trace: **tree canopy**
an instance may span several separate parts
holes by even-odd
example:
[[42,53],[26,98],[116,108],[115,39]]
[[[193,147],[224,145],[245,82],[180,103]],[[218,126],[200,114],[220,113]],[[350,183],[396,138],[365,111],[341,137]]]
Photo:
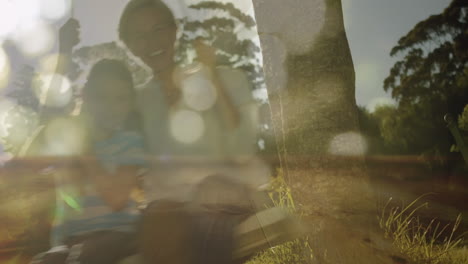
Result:
[[384,123],[389,126],[380,126],[383,137],[397,145],[402,151],[417,154],[432,152],[445,153],[449,151],[452,140],[443,120],[443,116],[447,113],[457,116],[461,113],[468,100],[468,48],[468,2],[463,0],[453,0],[441,14],[433,15],[417,24],[407,34],[400,38],[397,45],[392,49],[390,55],[400,57],[391,69],[390,74],[384,81],[384,90],[390,92],[393,98],[398,102],[398,106],[392,116],[388,116]]

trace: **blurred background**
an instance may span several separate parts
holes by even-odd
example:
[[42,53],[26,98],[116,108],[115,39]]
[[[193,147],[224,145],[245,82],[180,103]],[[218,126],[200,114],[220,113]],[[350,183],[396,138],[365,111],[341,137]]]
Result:
[[[356,208],[335,201],[347,200],[351,203],[364,204],[361,200],[352,198],[360,196],[361,189],[347,186],[354,180],[334,181],[332,175],[367,175],[354,177],[369,185],[381,204],[394,197],[408,204],[425,193],[431,206],[420,215],[427,222],[436,217],[444,223],[453,223],[459,214],[467,218],[468,161],[463,157],[468,141],[467,3],[455,0],[319,0],[269,1],[255,0],[217,1],[181,0],[168,2],[183,29],[179,34],[180,53],[178,58],[181,62],[193,60],[190,41],[201,35],[218,50],[218,64],[241,68],[247,72],[253,85],[252,93],[262,106],[261,134],[258,141],[259,151],[278,171],[274,176],[284,176],[305,215],[311,219],[323,211],[341,221],[343,208],[352,211]],[[45,122],[53,121],[61,115],[76,115],[80,109],[80,92],[89,66],[103,57],[125,60],[135,76],[137,86],[145,84],[150,75],[140,62],[127,53],[117,39],[117,23],[126,0],[0,0],[0,162],[5,165],[0,169],[0,262],[23,263],[34,253],[47,249],[47,234],[54,212],[54,186],[40,158],[26,155],[34,137]],[[58,59],[57,31],[71,17],[77,18],[81,26],[81,42],[73,53],[74,66],[60,86],[48,90]],[[49,155],[68,155],[77,147],[79,132],[62,135],[63,128],[69,126],[59,120],[49,132],[57,144],[43,152]],[[339,167],[343,160],[365,164],[366,170],[355,172],[352,166]],[[374,207],[364,205],[372,218],[379,214]],[[467,231],[468,221],[462,220],[460,232]],[[444,119],[447,113],[453,117],[449,125]],[[41,100],[45,93],[49,94],[49,100]]]

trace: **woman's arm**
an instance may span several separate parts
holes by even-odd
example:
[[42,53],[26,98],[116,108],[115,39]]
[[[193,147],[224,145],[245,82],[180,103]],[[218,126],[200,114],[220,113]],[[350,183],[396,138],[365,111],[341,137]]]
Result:
[[72,53],[73,48],[80,42],[79,31],[80,26],[78,20],[72,18],[67,21],[59,30],[59,56],[57,62],[56,68],[52,79],[50,83],[50,87],[46,87],[47,90],[41,95],[40,101],[42,105],[47,105],[47,101],[51,93],[56,90],[53,88],[61,87],[63,79],[62,77],[68,75],[70,70]]
[[237,128],[240,122],[240,117],[239,112],[234,103],[232,99],[226,90],[226,88],[223,83],[220,79],[218,73],[216,69],[216,59],[215,50],[211,47],[207,45],[200,40],[197,40],[195,44],[196,50],[198,55],[198,59],[203,65],[207,67],[213,84],[215,88],[217,93],[218,98],[217,104],[220,110],[221,115],[224,122],[227,128],[231,130]]
[[57,67],[56,69],[56,73],[65,75],[68,74],[69,68],[71,61],[72,51],[75,46],[79,44],[80,40],[79,32],[80,26],[78,20],[72,18],[67,21],[59,30],[59,53],[61,57],[58,61]]

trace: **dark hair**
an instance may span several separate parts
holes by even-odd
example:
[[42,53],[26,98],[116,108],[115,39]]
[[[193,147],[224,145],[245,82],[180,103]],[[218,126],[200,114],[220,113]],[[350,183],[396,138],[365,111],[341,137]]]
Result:
[[133,85],[133,78],[131,73],[125,64],[125,63],[119,60],[111,59],[103,59],[94,64],[88,76],[86,83],[83,88],[83,97],[85,98],[91,93],[97,89],[97,87],[94,87],[97,80],[103,76],[109,77],[124,81],[129,83]]
[[175,23],[175,18],[172,11],[165,3],[160,0],[130,0],[127,4],[123,11],[119,21],[118,30],[118,34],[120,39],[126,44],[126,38],[128,33],[126,29],[129,19],[130,15],[137,10],[144,8],[153,7],[169,16],[170,20]]
[[[94,64],[88,76],[86,84],[84,85],[82,93],[83,97],[83,103],[84,113],[86,111],[88,100],[92,94],[92,92],[100,87],[95,87],[95,83],[99,78],[106,77],[113,78],[127,82],[133,86],[133,78],[131,73],[123,61],[118,60],[114,59],[103,59]],[[129,119],[126,123],[126,128],[137,131],[141,131],[142,127],[140,114],[135,110],[130,115]],[[131,93],[136,93],[132,86]],[[135,99],[129,98],[127,100],[133,100]]]

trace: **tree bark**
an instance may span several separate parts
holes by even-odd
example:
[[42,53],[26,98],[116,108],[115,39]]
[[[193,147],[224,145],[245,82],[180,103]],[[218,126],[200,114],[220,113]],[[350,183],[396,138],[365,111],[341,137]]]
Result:
[[[351,156],[336,155],[359,146],[360,142],[355,143],[356,137],[349,137],[345,135],[359,135],[358,111],[355,98],[355,76],[352,58],[344,27],[342,6],[340,0],[293,0],[289,1],[271,0],[254,0],[256,17],[260,34],[264,61],[264,69],[273,121],[282,162],[282,169],[295,199],[311,228],[310,240],[316,263],[392,263],[389,256],[391,245],[384,249],[388,244],[382,241],[375,221],[377,212],[373,202],[363,158],[364,153],[358,152]],[[341,136],[344,140],[335,147],[332,142]]]

